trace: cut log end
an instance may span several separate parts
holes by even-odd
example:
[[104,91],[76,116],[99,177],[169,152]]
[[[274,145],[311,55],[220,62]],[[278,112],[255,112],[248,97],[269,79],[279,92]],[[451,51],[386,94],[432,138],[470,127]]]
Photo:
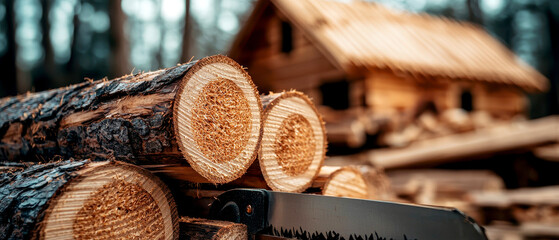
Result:
[[262,141],[259,158],[259,163],[264,177],[269,187],[276,191],[299,192],[303,191],[310,185],[317,174],[325,158],[326,144],[324,122],[309,98],[300,92],[291,91],[264,96],[265,108]]
[[260,139],[262,108],[258,93],[249,75],[235,61],[223,56],[212,56],[200,60],[185,76],[180,84],[174,103],[174,124],[177,141],[182,153],[192,168],[209,181],[213,183],[225,183],[239,178],[255,160]]
[[236,223],[224,221],[203,219],[199,218],[182,217],[180,221],[180,233],[181,239],[201,239],[224,240],[244,240],[248,239],[247,226],[243,224]]
[[128,164],[101,162],[99,163],[91,163],[77,172],[77,177],[63,187],[63,191],[53,199],[49,203],[44,220],[40,223],[39,239],[81,239],[104,238],[133,238],[156,239],[178,239],[178,217],[175,204],[169,191],[162,182],[145,170]]
[[341,197],[358,198],[365,199],[369,197],[368,186],[366,181],[362,173],[358,170],[352,167],[342,167],[331,174],[325,184],[323,190],[323,195]]

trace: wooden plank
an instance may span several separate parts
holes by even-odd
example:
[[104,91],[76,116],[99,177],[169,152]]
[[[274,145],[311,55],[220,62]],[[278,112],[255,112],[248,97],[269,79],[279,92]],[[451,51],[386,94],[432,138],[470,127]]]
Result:
[[556,224],[549,224],[539,223],[535,222],[537,223],[524,223],[520,226],[520,230],[524,236],[528,239],[534,239],[532,238],[541,239],[559,239],[559,229]]
[[526,107],[526,99],[523,93],[516,89],[503,87],[495,87],[495,90],[488,90],[484,88],[473,95],[474,106],[476,110],[485,110],[489,112],[494,112],[498,111],[503,112],[510,112],[512,116],[514,113],[518,114],[523,112]]
[[487,192],[483,193],[479,192],[470,194],[471,202],[479,206],[494,207],[508,207],[514,205],[528,205],[532,206],[541,205],[546,205],[559,206],[559,186],[545,186],[547,187],[531,188],[526,188],[511,190],[503,192],[495,192],[491,193]]
[[488,237],[488,239],[495,240],[524,240],[524,238],[521,233],[518,227],[506,225],[491,225],[489,226],[485,226],[486,234]]
[[536,157],[546,160],[551,161],[558,161],[559,163],[559,144],[550,144],[552,145],[548,145],[535,148],[532,151]]
[[394,108],[400,108],[409,109],[413,107],[417,104],[419,97],[420,89],[417,88],[416,83],[408,79],[402,78],[390,73],[382,72],[378,72],[376,73],[372,73],[365,81],[367,105],[374,107],[379,106]]
[[251,67],[248,69],[262,66],[266,67],[270,69],[280,69],[292,66],[305,66],[303,65],[316,61],[324,60],[324,56],[313,46],[308,46],[294,49],[289,55],[281,53],[271,55],[267,57],[257,58],[253,60],[250,64]]
[[497,192],[504,189],[504,184],[502,179],[493,172],[486,170],[445,170],[423,169],[415,170],[402,170],[392,171],[387,173],[391,183],[393,191],[397,194],[402,196],[409,195],[416,195],[425,183],[430,181],[436,184],[435,194],[440,198],[454,198],[459,199],[464,197],[467,193],[475,191],[482,192]]
[[356,118],[347,118],[340,122],[334,123],[327,123],[326,127],[328,135],[328,143],[331,145],[335,145],[346,146],[352,148],[357,148],[362,146],[366,141],[366,129],[364,124]]
[[479,155],[488,154],[524,148],[530,148],[559,140],[559,118],[555,116],[554,116],[523,122],[512,123],[478,130],[478,131],[419,141],[409,147],[398,149],[383,149],[373,150],[366,153],[369,162],[375,166],[387,169],[407,167],[421,165],[430,165],[438,163],[453,161]]
[[275,91],[280,91],[288,89],[304,89],[317,88],[324,79],[328,79],[337,78],[341,79],[345,76],[344,73],[337,69],[328,69],[330,70],[325,70],[307,74],[304,74],[298,77],[293,77],[289,78],[279,79],[274,82],[272,86]]
[[334,69],[330,63],[325,60],[318,60],[310,60],[295,64],[285,64],[285,66],[277,68],[273,66],[266,64],[254,64],[250,65],[249,69],[251,74],[260,71],[259,75],[267,76],[272,76],[279,81],[282,79],[288,79],[298,77],[305,76],[309,74],[314,74]]

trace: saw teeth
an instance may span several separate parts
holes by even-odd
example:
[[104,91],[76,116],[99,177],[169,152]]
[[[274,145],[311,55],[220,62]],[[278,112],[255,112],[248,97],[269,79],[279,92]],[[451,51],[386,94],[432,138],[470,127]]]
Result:
[[[334,231],[329,231],[325,233],[321,233],[317,232],[311,233],[299,227],[299,229],[291,228],[293,229],[284,229],[281,227],[278,229],[270,225],[260,232],[262,234],[271,235],[279,237],[288,238],[292,238],[306,240],[397,240],[392,238],[387,238],[379,235],[376,231],[368,235],[363,236],[354,234],[347,239],[343,237],[338,233]],[[404,234],[402,239],[405,240],[418,240],[414,238],[409,238]]]

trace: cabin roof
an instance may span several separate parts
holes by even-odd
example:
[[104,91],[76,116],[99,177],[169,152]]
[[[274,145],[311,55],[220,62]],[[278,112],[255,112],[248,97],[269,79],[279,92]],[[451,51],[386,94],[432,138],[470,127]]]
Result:
[[295,26],[332,61],[334,65],[349,73],[360,72],[364,74],[371,69],[380,69],[434,78],[461,79],[517,86],[530,91],[545,91],[548,87],[548,80],[537,71],[522,61],[512,52],[482,28],[472,24],[424,14],[416,14],[391,10],[379,4],[361,1],[341,2],[325,0],[260,0],[249,19],[235,40],[230,53],[234,58],[239,55],[242,47],[252,33],[251,32],[266,8],[271,6],[270,2]]

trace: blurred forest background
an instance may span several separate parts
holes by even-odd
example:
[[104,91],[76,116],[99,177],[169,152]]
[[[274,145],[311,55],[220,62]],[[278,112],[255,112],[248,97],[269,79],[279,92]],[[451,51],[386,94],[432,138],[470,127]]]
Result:
[[[3,74],[0,83],[0,97],[8,96],[29,91],[40,91],[83,81],[87,78],[98,79],[105,77],[112,78],[127,74],[173,66],[179,63],[213,54],[226,54],[233,39],[244,23],[256,0],[0,0],[0,70]],[[475,23],[482,25],[494,36],[515,52],[520,58],[537,69],[551,81],[548,93],[530,96],[531,108],[529,115],[534,118],[559,113],[559,102],[557,85],[559,81],[559,1],[553,0],[377,0],[393,9],[427,13]]]

